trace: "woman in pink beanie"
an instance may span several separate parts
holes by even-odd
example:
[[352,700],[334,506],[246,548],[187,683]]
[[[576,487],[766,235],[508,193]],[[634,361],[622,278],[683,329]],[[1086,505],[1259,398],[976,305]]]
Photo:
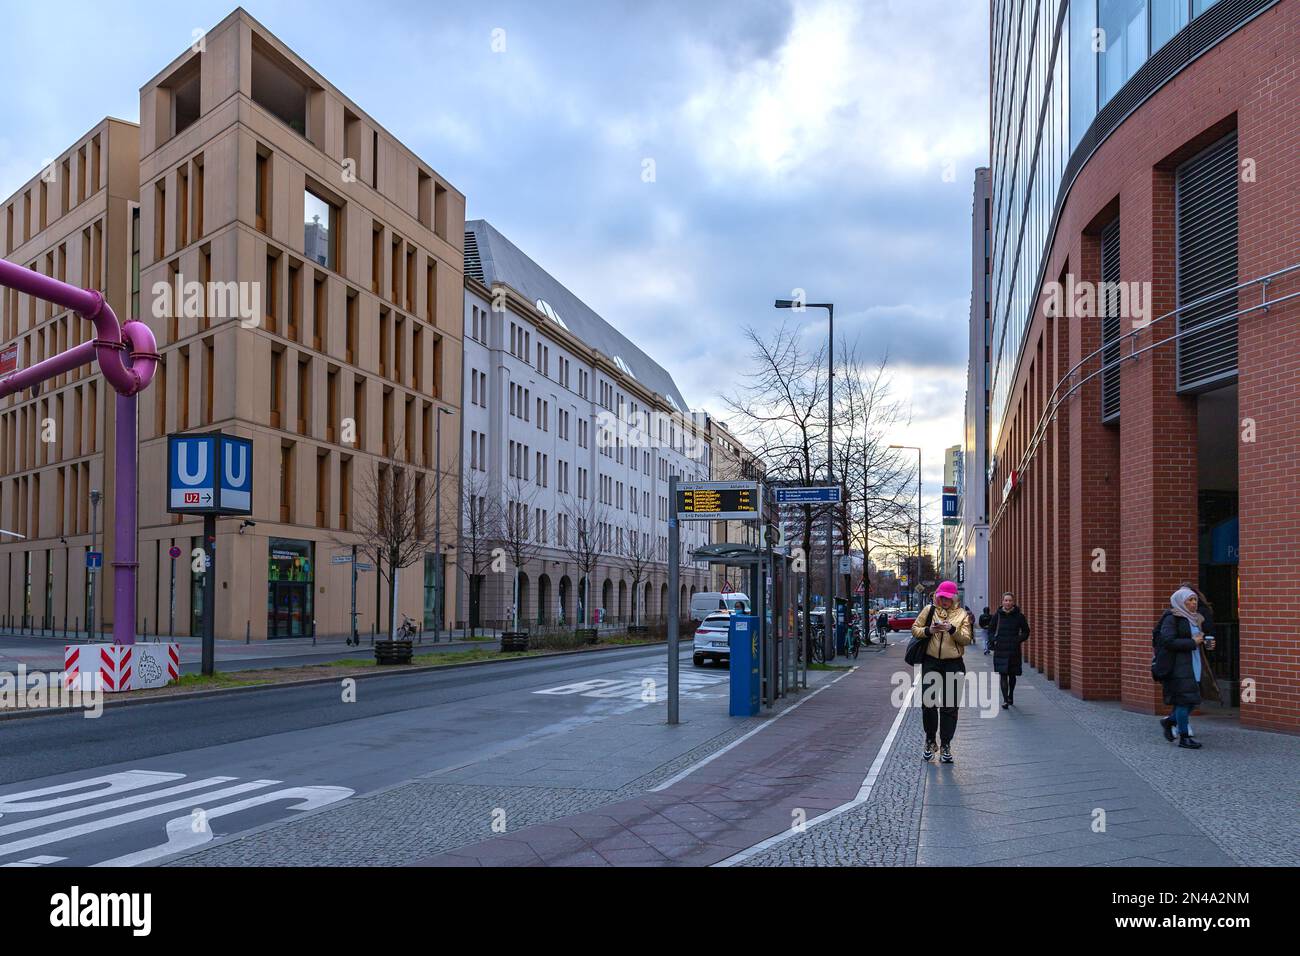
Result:
[[942,763],[952,763],[951,741],[955,733],[959,706],[957,673],[965,674],[964,649],[974,640],[971,616],[957,603],[958,587],[953,581],[943,581],[935,592],[935,602],[927,606],[917,617],[912,628],[913,636],[920,640],[928,639],[922,663],[922,714],[925,738],[924,760],[931,760],[937,748]]

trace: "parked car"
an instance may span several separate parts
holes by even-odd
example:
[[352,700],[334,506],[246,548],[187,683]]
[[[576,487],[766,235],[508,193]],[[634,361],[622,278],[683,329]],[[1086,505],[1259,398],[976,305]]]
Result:
[[695,631],[693,661],[695,667],[703,666],[706,659],[729,664],[729,627],[731,612],[723,610],[708,614]]
[[918,613],[917,611],[897,610],[889,616],[889,627],[892,632],[903,631],[909,631],[914,623]]

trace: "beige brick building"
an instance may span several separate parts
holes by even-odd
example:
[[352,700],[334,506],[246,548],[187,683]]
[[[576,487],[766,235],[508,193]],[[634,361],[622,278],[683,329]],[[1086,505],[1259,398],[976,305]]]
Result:
[[[107,120],[54,165],[74,172],[74,195],[93,194],[60,219],[61,199],[35,180],[2,207],[23,241],[4,246],[5,257],[79,282],[84,229],[91,227],[92,279],[121,316],[137,314],[152,326],[163,360],[153,384],[140,398],[140,629],[195,633],[203,578],[191,566],[190,552],[200,545],[201,521],[165,511],[167,434],[219,430],[254,441],[253,523],[230,517],[217,522],[217,637],[290,637],[344,634],[350,625],[351,568],[330,562],[351,545],[369,479],[398,460],[414,472],[417,489],[435,481],[435,428],[440,406],[460,411],[464,197],[245,12],[238,8],[141,88],[139,127]],[[4,459],[0,484],[0,524],[42,535],[26,546],[0,543],[0,570],[7,575],[6,614],[42,613],[40,591],[49,561],[58,572],[59,534],[66,532],[69,569],[88,539],[83,500],[111,464],[111,398],[96,375],[0,407]],[[4,302],[6,342],[21,334],[20,367],[84,339],[61,317]],[[431,627],[436,559],[431,555],[401,573],[399,611]],[[32,440],[32,426],[46,417],[51,402],[57,418],[103,422],[53,451]],[[374,573],[362,573],[358,585],[358,628],[384,627],[388,602]],[[442,428],[443,498],[458,495],[458,428]],[[132,297],[131,204],[138,201],[138,297]],[[455,511],[442,529],[449,578],[454,570]],[[55,610],[60,610],[60,577],[75,594],[84,578],[55,572]],[[100,171],[82,187],[82,163]],[[179,548],[172,602],[172,546]],[[67,265],[58,249],[68,240]]]
[[[105,568],[111,564],[113,472],[113,393],[92,365],[68,372],[47,383],[37,396],[28,391],[0,399],[0,528],[26,537],[0,536],[0,619],[11,625],[74,631],[87,625],[86,553],[92,547],[92,489],[106,496],[98,508],[99,546],[105,550]],[[101,289],[117,315],[128,316],[131,302],[131,237],[138,190],[138,130],[135,124],[109,118],[99,123],[0,205],[0,257],[69,283]],[[16,368],[26,368],[94,337],[91,323],[66,310],[8,289],[0,289],[0,333],[5,349],[17,348]],[[112,621],[112,579],[104,579],[98,589],[99,620]]]

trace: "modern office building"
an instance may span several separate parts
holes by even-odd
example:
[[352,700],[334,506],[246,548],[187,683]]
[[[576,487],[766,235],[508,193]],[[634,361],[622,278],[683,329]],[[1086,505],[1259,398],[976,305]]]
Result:
[[977,613],[994,602],[990,600],[988,568],[988,499],[989,455],[987,438],[990,406],[989,381],[990,328],[989,313],[991,240],[989,216],[991,206],[990,171],[986,166],[975,170],[972,206],[972,259],[968,362],[963,445],[963,479],[961,484],[957,550],[964,561],[962,588],[964,601]]
[[1028,661],[1081,698],[1119,699],[1128,710],[1159,710],[1160,690],[1149,675],[1151,629],[1181,581],[1195,582],[1213,604],[1219,645],[1210,656],[1225,699],[1246,726],[1300,730],[1300,637],[1276,624],[1288,616],[1293,572],[1286,558],[1300,550],[1300,526],[1291,503],[1298,471],[1300,342],[1295,335],[1300,285],[1300,0],[993,0],[991,7],[991,161],[990,510],[991,591],[1014,590],[1033,624]]
[[[939,549],[938,572],[940,580],[951,580],[961,586],[961,580],[964,576],[964,558],[960,547],[961,537],[960,517],[955,516],[942,516],[939,532]],[[958,444],[944,450],[944,470],[943,493],[949,495],[948,489],[953,489],[952,493],[956,495],[960,515],[961,491],[964,485],[962,475],[964,468],[963,446]]]
[[[457,578],[457,618],[468,626],[511,626],[518,594],[519,626],[561,624],[595,620],[637,622],[662,618],[667,608],[668,480],[673,473],[685,480],[703,480],[709,476],[709,436],[701,416],[693,415],[670,375],[623,334],[484,220],[472,220],[464,226],[464,412],[461,428],[460,572]],[[685,608],[691,594],[708,587],[708,567],[689,563],[690,551],[708,542],[708,522],[681,523],[682,574],[679,598]]]
[[[86,554],[97,544],[107,570],[113,562],[114,394],[93,364],[63,374],[39,389],[0,399],[0,527],[10,534],[0,534],[0,620],[11,626],[77,631],[86,627],[91,604]],[[139,186],[139,130],[135,124],[109,118],[97,124],[0,205],[0,257],[60,280],[101,290],[118,316],[131,315],[136,302],[133,268]],[[67,310],[0,287],[0,333],[9,361],[0,356],[0,375],[33,365],[94,337],[92,324]],[[112,571],[99,576],[96,620],[106,624],[113,620]]]
[[[374,516],[375,492],[400,471],[417,498],[436,483],[438,412],[460,410],[463,197],[434,171],[247,14],[236,9],[140,90],[140,126],[107,119],[4,205],[4,257],[106,292],[118,316],[138,315],[153,328],[163,362],[140,402],[139,583],[137,629],[190,635],[199,629],[204,571],[190,557],[201,544],[200,520],[166,512],[167,435],[220,430],[253,440],[253,506],[250,518],[218,521],[216,636],[256,639],[349,633],[353,565],[339,563]],[[36,396],[10,396],[0,412],[0,520],[31,540],[0,546],[6,615],[60,623],[85,614],[83,556],[92,535],[91,490],[112,501],[112,407],[99,376],[73,371]],[[5,342],[18,342],[20,367],[90,337],[89,324],[12,293],[1,297]],[[399,611],[432,627],[440,560],[431,551],[399,574]],[[357,628],[386,627],[387,589],[374,572],[360,574]],[[457,497],[458,429],[442,434],[442,494]],[[98,619],[112,621],[111,587],[101,586]],[[100,541],[112,543],[111,507],[100,507]],[[456,515],[443,515],[442,541],[455,542]],[[444,558],[453,574],[454,548]]]

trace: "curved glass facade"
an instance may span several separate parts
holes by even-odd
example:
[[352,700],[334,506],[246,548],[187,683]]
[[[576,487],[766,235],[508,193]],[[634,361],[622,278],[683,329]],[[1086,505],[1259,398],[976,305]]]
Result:
[[1048,248],[1056,198],[1071,155],[1098,113],[1148,58],[1218,0],[993,0],[991,11],[991,99],[992,221],[991,306],[992,343],[990,449],[997,448],[1024,333],[1033,310],[1039,270]]

